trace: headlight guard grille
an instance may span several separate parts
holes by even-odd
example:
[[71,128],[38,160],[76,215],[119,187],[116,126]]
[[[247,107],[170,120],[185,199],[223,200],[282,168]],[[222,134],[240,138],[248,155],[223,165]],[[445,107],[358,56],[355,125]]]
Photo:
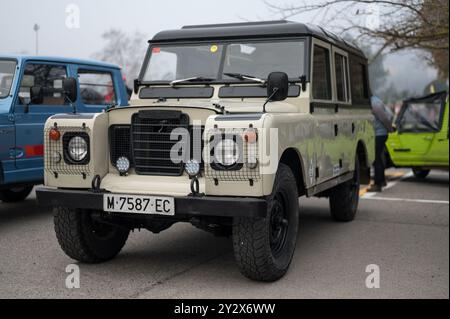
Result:
[[[90,151],[90,128],[74,127],[60,127],[56,128],[60,131],[62,138],[56,141],[49,139],[49,132],[53,127],[46,128],[44,131],[45,149],[45,158],[44,163],[46,172],[53,174],[74,175],[81,175],[90,176],[90,160],[91,156]],[[70,138],[75,136],[80,136],[87,139],[88,147],[88,154],[84,160],[80,162],[76,162],[70,161],[66,162],[67,151],[66,146],[67,148]],[[56,154],[60,154],[60,160],[56,162],[55,158],[57,158]]]
[[[242,139],[247,129],[214,129],[205,132],[205,141],[206,145],[204,154],[205,162],[205,175],[209,180],[226,181],[258,181],[261,177],[259,164],[255,169],[251,169],[247,164],[251,157],[259,162],[259,142],[253,143],[247,143]],[[212,149],[214,146],[214,139],[219,138],[223,138],[223,136],[228,139],[233,136],[237,136],[237,140],[243,141],[242,143],[238,143],[240,146],[240,152],[242,152],[240,158],[241,163],[237,163],[237,164],[228,169],[214,164],[214,153]]]

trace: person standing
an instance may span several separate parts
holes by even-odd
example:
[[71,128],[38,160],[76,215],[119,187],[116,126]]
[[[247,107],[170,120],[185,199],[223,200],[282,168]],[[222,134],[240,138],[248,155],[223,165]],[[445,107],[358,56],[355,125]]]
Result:
[[394,131],[392,123],[393,116],[392,112],[388,109],[381,99],[375,96],[371,96],[372,111],[375,117],[375,127],[376,143],[374,168],[375,170],[375,177],[374,184],[369,188],[368,192],[382,192],[382,188],[387,185],[385,174],[385,161],[384,157],[385,149],[385,145],[388,138],[389,133]]

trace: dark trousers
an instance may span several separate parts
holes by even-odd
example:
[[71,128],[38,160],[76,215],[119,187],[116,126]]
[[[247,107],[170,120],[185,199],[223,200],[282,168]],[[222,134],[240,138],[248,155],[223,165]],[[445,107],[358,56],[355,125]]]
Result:
[[381,186],[386,182],[385,171],[385,144],[388,138],[388,136],[377,136],[376,139],[375,160],[374,164],[375,172],[375,185],[380,186]]

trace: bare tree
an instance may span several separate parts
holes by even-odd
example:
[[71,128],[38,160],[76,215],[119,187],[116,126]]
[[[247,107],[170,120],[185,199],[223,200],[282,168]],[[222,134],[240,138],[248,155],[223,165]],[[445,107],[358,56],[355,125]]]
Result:
[[112,29],[103,34],[102,38],[105,42],[104,48],[100,51],[94,54],[94,58],[119,65],[122,69],[123,74],[127,77],[127,85],[131,86],[134,79],[138,76],[145,54],[147,39],[144,35],[139,32],[134,33],[133,35],[129,35],[120,30]]
[[325,24],[342,33],[356,33],[356,41],[377,44],[379,48],[378,52],[372,57],[376,58],[382,52],[393,52],[408,49],[419,49],[427,52],[432,65],[438,69],[442,79],[448,79],[449,39],[449,0],[320,0],[314,1],[298,0],[294,3],[282,6],[274,5],[270,0],[266,0],[267,5],[275,12],[280,14],[285,19],[307,13],[315,13],[315,17]]

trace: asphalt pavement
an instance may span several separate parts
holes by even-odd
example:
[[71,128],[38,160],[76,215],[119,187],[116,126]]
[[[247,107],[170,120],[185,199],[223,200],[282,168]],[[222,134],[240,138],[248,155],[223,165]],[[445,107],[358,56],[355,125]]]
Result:
[[[80,271],[80,289],[66,288],[66,266],[75,263],[60,250],[53,229],[52,211],[37,205],[34,192],[25,202],[17,204],[0,203],[0,298],[249,298],[253,299],[284,298],[449,298],[449,172],[434,171],[425,181],[418,181],[407,171],[393,170],[388,173],[391,179],[387,189],[382,194],[370,195],[363,189],[359,212],[354,222],[345,224],[335,223],[329,217],[328,200],[300,198],[301,211],[300,230],[296,252],[288,274],[281,280],[272,284],[252,282],[241,275],[234,262],[231,239],[217,238],[187,224],[178,224],[158,236],[146,231],[132,233],[123,251],[115,260],[99,265],[78,264]],[[367,278],[376,275],[377,288],[367,284]],[[374,264],[377,273],[370,272]]]

